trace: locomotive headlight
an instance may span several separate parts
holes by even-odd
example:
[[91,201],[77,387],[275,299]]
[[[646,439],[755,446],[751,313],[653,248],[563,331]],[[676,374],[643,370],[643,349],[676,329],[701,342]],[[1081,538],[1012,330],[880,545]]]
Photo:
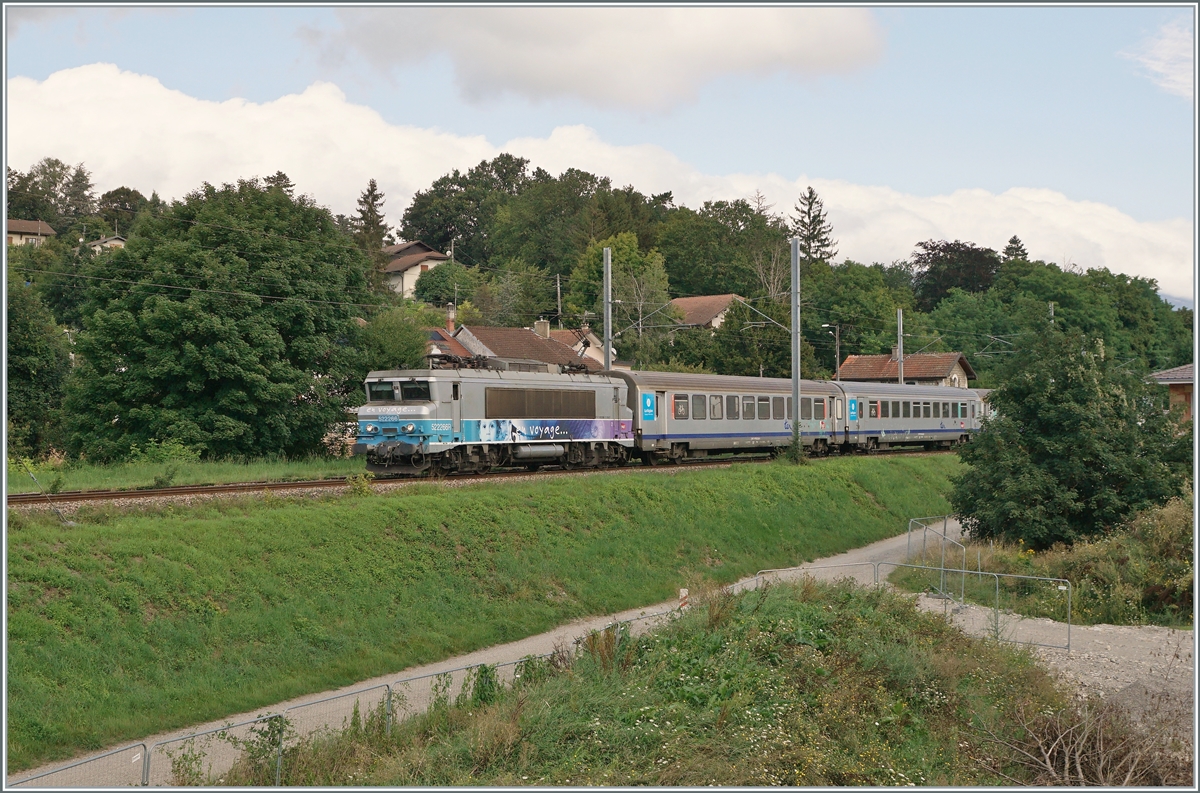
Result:
[[412,434],[416,428],[414,423],[408,423],[401,428],[402,432],[406,434]]
[[371,424],[367,424],[364,429],[366,434],[377,434],[379,431],[379,427],[375,425]]

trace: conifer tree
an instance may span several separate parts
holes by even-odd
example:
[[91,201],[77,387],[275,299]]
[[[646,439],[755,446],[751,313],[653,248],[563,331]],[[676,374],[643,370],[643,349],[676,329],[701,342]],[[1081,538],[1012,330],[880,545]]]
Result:
[[790,229],[792,236],[800,238],[800,257],[805,262],[830,262],[837,254],[837,241],[832,238],[832,226],[829,222],[821,200],[815,190],[809,186],[796,205]]
[[1002,253],[1002,257],[1003,261],[1018,260],[1028,261],[1029,255],[1021,240],[1015,234],[1008,242]]
[[383,250],[384,244],[391,244],[393,239],[383,214],[384,194],[379,190],[375,179],[370,179],[367,187],[358,200],[358,213],[354,221],[356,241],[370,258],[374,266],[373,285],[378,291],[384,288],[383,268],[387,262],[387,257]]

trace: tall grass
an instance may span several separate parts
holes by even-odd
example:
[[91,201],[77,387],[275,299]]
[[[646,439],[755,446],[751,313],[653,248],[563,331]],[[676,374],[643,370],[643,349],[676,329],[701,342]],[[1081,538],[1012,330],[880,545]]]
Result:
[[[779,585],[735,596],[714,592],[681,618],[650,634],[635,638],[614,629],[592,635],[567,662],[527,662],[511,688],[465,689],[453,703],[448,697],[388,732],[381,717],[356,720],[345,730],[288,742],[283,759],[283,782],[290,785],[489,786],[532,785],[803,785],[807,786],[994,785],[1024,774],[1021,765],[986,749],[983,738],[1019,741],[1024,713],[1061,710],[1067,700],[1025,651],[969,638],[899,596],[846,583],[821,585],[809,579],[798,585]],[[223,778],[227,784],[263,783],[274,773],[274,756],[269,764],[249,758]]]
[[107,507],[79,510],[71,527],[44,516],[8,513],[8,738],[10,770],[254,708],[544,631],[567,620],[667,600],[684,581],[699,578],[725,584],[761,568],[796,564],[897,534],[909,516],[944,511],[948,477],[957,471],[958,461],[947,456],[831,460],[817,466],[766,465],[689,471],[479,484],[462,488],[423,483],[392,494],[294,501],[279,498],[216,500],[189,507],[169,505],[123,513]]
[[[1071,582],[1071,618],[1076,624],[1155,625],[1189,628],[1193,622],[1194,503],[1190,492],[1163,505],[1145,510],[1106,535],[1069,546],[1058,544],[1040,554],[1020,543],[968,543],[965,555],[967,568],[1010,575],[1065,579]],[[1025,615],[1066,621],[1067,597],[1055,582],[999,578],[1000,607]],[[899,567],[888,580],[912,592],[946,586],[957,594],[963,591],[963,576]],[[988,576],[965,576],[966,599],[988,606],[996,605],[997,583]],[[941,566],[939,551],[931,546],[913,563]],[[945,560],[946,567],[962,567],[964,555],[957,548]]]
[[[52,493],[77,490],[133,489],[177,485],[224,484],[242,482],[304,480],[328,478],[361,474],[365,469],[364,458],[315,457],[300,459],[289,459],[280,457],[244,461],[230,460],[205,461],[182,459],[149,459],[109,465],[101,465],[54,460],[37,462],[9,459],[7,467],[7,493],[39,492],[39,487]],[[37,481],[30,476],[31,470]]]

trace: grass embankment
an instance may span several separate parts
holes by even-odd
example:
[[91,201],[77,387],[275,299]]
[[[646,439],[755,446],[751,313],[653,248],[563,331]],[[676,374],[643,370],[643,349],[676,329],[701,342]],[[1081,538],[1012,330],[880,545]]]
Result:
[[[968,543],[965,558],[968,569],[1015,575],[1065,579],[1071,582],[1071,617],[1074,624],[1155,625],[1191,629],[1193,622],[1194,499],[1190,492],[1163,505],[1146,510],[1104,536],[1067,546],[1059,544],[1039,554],[1019,544]],[[1000,607],[1027,616],[1066,620],[1067,596],[1054,582],[999,578]],[[941,574],[898,567],[888,580],[907,591],[922,591],[941,584]],[[996,605],[996,578],[969,574],[965,578],[966,599],[989,607]],[[959,568],[963,563],[962,551],[947,549],[945,566]],[[957,594],[963,590],[964,576],[948,574],[945,579],[946,586]],[[940,565],[940,557],[928,549],[925,564]]]
[[[967,637],[941,619],[917,611],[911,601],[882,590],[810,581],[774,586],[732,597],[718,594],[656,632],[635,638],[611,630],[590,636],[577,654],[526,662],[512,688],[478,684],[495,679],[484,673],[454,701],[447,695],[427,712],[398,724],[388,736],[377,713],[343,731],[291,742],[284,754],[283,782],[292,785],[638,785],[975,786],[1007,783],[997,772],[1032,781],[1023,769],[983,739],[987,729],[1000,740],[1021,738],[1020,715],[1059,710],[1068,702],[1027,652]],[[264,753],[266,762],[243,761],[221,780],[228,784],[268,784],[274,780],[275,753]]]
[[[269,459],[242,461],[204,461],[184,459],[151,459],[108,465],[62,461],[27,462],[43,490],[55,493],[62,491],[124,489],[190,485],[224,484],[244,482],[311,480],[361,474],[365,469],[365,458],[314,457],[307,459]],[[9,460],[7,468],[7,492],[11,494],[40,492],[22,461]]]
[[945,512],[948,477],[959,470],[956,457],[841,458],[803,467],[780,464],[481,484],[464,487],[421,484],[386,495],[298,501],[244,498],[122,512],[103,507],[80,510],[69,528],[45,514],[32,518],[9,512],[8,746],[11,770],[255,708],[543,631],[570,619],[665,601],[691,578],[727,583],[764,567],[796,564],[897,534],[910,516]]

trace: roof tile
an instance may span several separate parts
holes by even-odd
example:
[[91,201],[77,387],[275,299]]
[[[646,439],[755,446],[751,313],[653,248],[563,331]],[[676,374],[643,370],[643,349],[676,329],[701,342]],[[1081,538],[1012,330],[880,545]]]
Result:
[[[904,356],[905,379],[941,379],[950,375],[956,363],[961,363],[963,369],[969,379],[974,379],[976,374],[961,352],[950,352],[948,353],[918,353]],[[865,381],[876,380],[893,380],[898,378],[898,363],[890,354],[879,355],[848,355],[840,369],[840,379]]]

